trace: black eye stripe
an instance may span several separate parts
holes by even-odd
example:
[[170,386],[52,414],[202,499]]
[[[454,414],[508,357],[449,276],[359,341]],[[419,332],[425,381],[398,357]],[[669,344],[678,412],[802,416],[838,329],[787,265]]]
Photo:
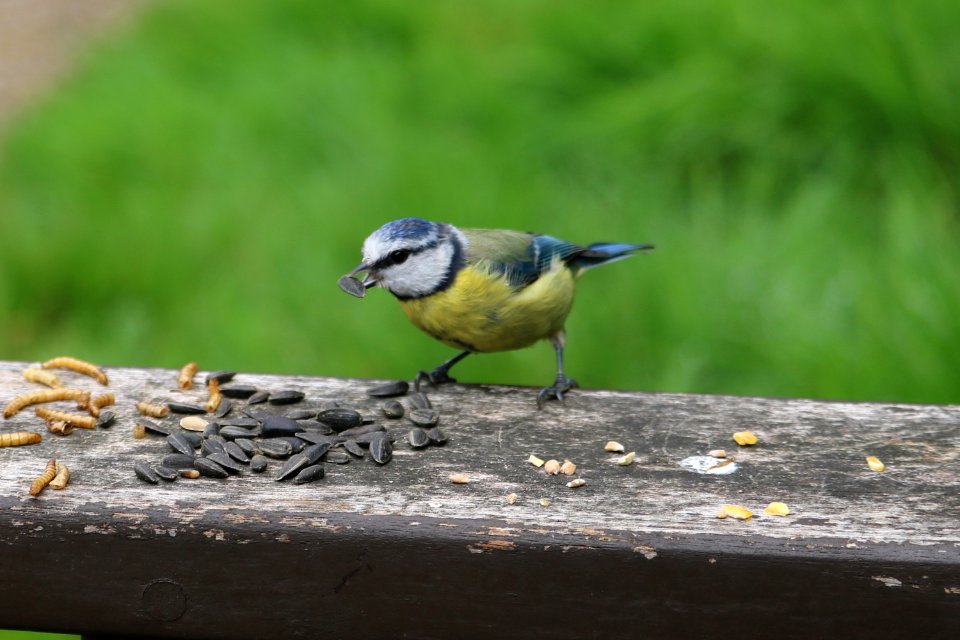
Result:
[[[432,248],[436,247],[439,243],[436,240],[415,248],[396,250],[376,261],[371,269],[383,269],[396,264],[404,262],[410,257]],[[396,252],[402,252],[406,254],[406,257],[398,262],[393,257]]]

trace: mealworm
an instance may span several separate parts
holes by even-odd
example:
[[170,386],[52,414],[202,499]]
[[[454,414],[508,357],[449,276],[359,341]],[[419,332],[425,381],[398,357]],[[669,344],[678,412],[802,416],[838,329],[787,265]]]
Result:
[[36,415],[41,418],[50,421],[63,421],[74,426],[86,429],[94,429],[96,424],[95,420],[93,417],[53,410],[46,407],[37,407],[35,410]]
[[135,424],[133,428],[133,435],[135,439],[143,439],[146,435],[146,431],[145,427],[141,424]]
[[9,447],[33,444],[41,442],[42,438],[40,434],[29,432],[16,432],[0,434],[0,447]]
[[145,401],[141,401],[136,404],[136,408],[141,414],[149,417],[160,418],[166,417],[169,413],[169,408],[165,405],[149,403]]
[[75,358],[63,356],[46,361],[42,365],[43,369],[60,368],[65,368],[95,378],[101,385],[108,385],[108,376],[98,367],[90,363]]
[[57,490],[64,489],[70,481],[70,472],[67,466],[62,464],[56,464],[56,474],[52,481],[48,485]]
[[51,481],[55,477],[57,464],[55,459],[49,460],[43,473],[32,482],[29,491],[30,495],[35,496],[39,494]]
[[62,382],[53,372],[38,368],[32,367],[23,371],[23,377],[29,381],[45,385],[52,388],[59,388],[63,386]]
[[211,413],[216,412],[220,405],[223,397],[220,391],[219,381],[215,379],[211,379],[208,385],[209,391],[209,399],[205,406],[206,411]]
[[64,400],[76,400],[78,404],[84,407],[89,404],[90,392],[71,388],[56,388],[28,392],[16,397],[7,404],[3,412],[4,418],[10,418],[28,405]]
[[95,417],[99,417],[101,408],[107,406],[114,405],[116,401],[115,394],[111,392],[92,397],[89,405],[87,408],[91,415]]
[[190,389],[193,385],[193,378],[197,371],[198,365],[194,362],[190,362],[182,367],[179,373],[178,380],[179,389],[183,390]]

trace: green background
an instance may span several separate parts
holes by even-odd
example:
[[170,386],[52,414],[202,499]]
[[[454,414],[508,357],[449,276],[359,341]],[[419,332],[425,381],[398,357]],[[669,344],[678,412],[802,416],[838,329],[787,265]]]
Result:
[[[957,177],[960,166],[960,4],[954,2],[814,1],[773,5],[761,1],[704,0],[663,3],[531,1],[355,1],[162,2],[134,28],[101,44],[57,92],[15,122],[5,141],[0,181],[0,358],[39,360],[66,353],[109,365],[178,367],[192,359],[209,368],[321,375],[408,378],[454,353],[409,326],[392,297],[378,289],[361,301],[339,292],[335,280],[357,264],[363,237],[391,218],[414,215],[461,225],[535,230],[576,242],[653,242],[657,251],[587,273],[568,324],[567,371],[585,387],[913,402],[957,402],[960,377],[960,256]],[[552,350],[543,343],[531,350],[469,358],[453,371],[463,381],[543,385],[554,377]]]

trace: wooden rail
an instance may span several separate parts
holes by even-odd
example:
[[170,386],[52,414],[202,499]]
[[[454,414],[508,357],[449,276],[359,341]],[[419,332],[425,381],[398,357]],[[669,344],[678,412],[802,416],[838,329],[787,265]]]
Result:
[[[241,374],[234,381],[269,390],[300,388],[307,399],[289,407],[257,406],[278,413],[335,399],[386,425],[397,440],[393,461],[383,467],[367,459],[326,466],[326,478],[304,486],[273,480],[277,462],[266,473],[147,484],[134,475],[135,462],[157,462],[170,450],[161,435],[134,440],[135,400],[196,401],[206,398],[202,370],[194,390],[178,391],[175,370],[107,368],[119,418],[114,427],[55,437],[29,408],[0,424],[0,433],[27,430],[43,433],[42,444],[0,449],[0,627],[83,633],[88,637],[267,638],[361,637],[366,638],[686,638],[690,637],[789,638],[839,637],[960,638],[960,408],[579,390],[537,412],[532,389],[456,384],[429,392],[450,442],[414,451],[402,441],[410,423],[387,420],[365,390],[377,381]],[[680,466],[681,461],[720,447],[736,458],[737,470],[725,475],[696,473]],[[73,470],[70,486],[31,497],[27,488],[51,457]],[[586,484],[575,490],[527,462],[529,455],[573,461]],[[27,363],[0,362],[0,403],[37,386],[20,377]],[[635,464],[621,467],[603,447],[611,439],[636,452]],[[746,521],[715,517],[722,504],[740,504],[756,514]],[[100,392],[95,381],[66,371],[64,384]],[[730,437],[743,429],[758,434],[758,445],[739,448]],[[788,517],[765,516],[762,509],[773,500],[790,505]],[[884,472],[871,471],[864,461],[875,454],[887,465]],[[453,484],[450,473],[466,473],[470,484]]]

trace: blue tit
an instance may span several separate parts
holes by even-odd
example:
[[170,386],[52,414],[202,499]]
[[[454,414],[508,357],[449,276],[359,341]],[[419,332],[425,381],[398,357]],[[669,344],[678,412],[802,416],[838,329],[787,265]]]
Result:
[[[554,384],[541,390],[536,401],[540,409],[549,397],[563,401],[563,394],[575,386],[575,381],[565,376],[563,365],[565,339],[564,324],[573,304],[576,278],[590,268],[622,259],[654,247],[648,244],[598,243],[584,247],[549,236],[508,230],[466,229],[416,218],[404,218],[384,224],[366,239],[362,249],[363,261],[339,282],[344,290],[361,298],[369,287],[379,286],[393,293],[410,321],[425,333],[462,352],[428,372],[418,371],[415,383],[417,390],[425,380],[434,385],[456,381],[448,375],[451,367],[471,353],[493,352],[525,348],[542,339],[550,339],[556,352],[557,374]],[[366,273],[362,282],[354,276]]]

